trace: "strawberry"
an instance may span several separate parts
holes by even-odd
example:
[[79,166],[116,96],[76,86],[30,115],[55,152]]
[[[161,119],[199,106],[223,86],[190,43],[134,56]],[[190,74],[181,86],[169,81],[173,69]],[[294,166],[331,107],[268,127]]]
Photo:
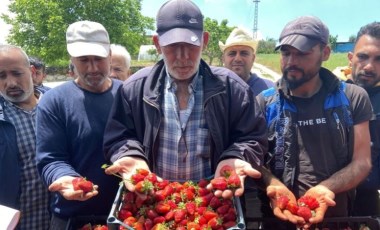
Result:
[[301,206],[298,208],[297,215],[301,217],[306,221],[307,221],[312,217],[312,213],[310,209],[308,207],[304,206]]
[[157,203],[155,207],[155,211],[159,214],[165,214],[170,211],[171,207],[167,202],[161,201]]
[[206,188],[199,187],[197,191],[197,194],[200,196],[204,196],[211,193],[211,191]]
[[164,216],[166,221],[170,221],[174,219],[174,211],[171,210],[164,215],[166,216]]
[[234,174],[231,174],[227,180],[228,189],[229,188],[234,189],[242,187],[241,186],[241,182],[240,178],[237,174],[233,173]]
[[236,221],[233,220],[233,221],[222,222],[224,223],[222,225],[224,229],[229,229],[235,226],[236,226]]
[[174,221],[177,223],[179,223],[186,218],[186,215],[187,213],[185,209],[183,209],[179,208],[181,209],[176,209],[174,212]]
[[207,224],[207,225],[212,228],[211,229],[215,230],[213,229],[218,229],[222,227],[222,223],[223,223],[222,219],[218,218],[220,217],[215,217],[211,219],[210,219]]
[[165,192],[167,196],[169,196],[173,194],[174,192],[174,188],[169,184],[167,185],[162,189],[165,191]]
[[153,184],[157,182],[157,177],[155,173],[150,173],[144,178],[147,180],[153,183]]
[[132,226],[134,230],[144,230],[144,226],[143,222],[137,222],[132,225]]
[[219,215],[215,212],[211,210],[206,210],[203,215],[204,219],[205,217],[207,221],[211,220],[213,218],[218,216]]
[[155,218],[154,217],[153,223],[156,224],[161,223],[165,223],[165,219],[166,220],[164,216],[159,216]]
[[310,208],[312,210],[313,210],[319,207],[319,202],[316,200],[317,199],[311,196],[306,195],[301,197],[300,197],[297,202],[299,206],[306,206]]
[[226,222],[231,221],[235,221],[237,217],[236,214],[236,212],[234,208],[230,207],[230,208],[227,213],[223,215],[223,221]]
[[104,225],[97,225],[93,227],[92,230],[108,230],[108,227]]
[[156,201],[162,201],[166,199],[168,197],[166,191],[164,190],[158,190],[154,193],[154,197]]
[[133,224],[137,222],[137,219],[135,217],[131,216],[123,220],[123,223],[129,226],[133,226]]
[[288,202],[289,202],[289,198],[286,196],[284,195],[280,195],[282,196],[277,197],[276,202],[276,206],[282,210],[286,209]]
[[122,220],[124,220],[128,218],[129,217],[133,216],[132,212],[125,209],[121,209],[118,213],[118,218]]
[[229,205],[223,205],[219,207],[216,209],[216,212],[221,216],[225,214],[229,211],[230,207]]
[[165,188],[170,183],[169,180],[161,180],[163,181],[158,181],[155,183],[155,187],[157,190],[161,190]]
[[292,213],[293,215],[297,215],[298,209],[298,205],[294,203],[290,202],[289,201],[286,207],[286,209]]
[[146,176],[150,173],[147,169],[139,168],[137,169],[136,170],[136,174],[140,174],[141,175]]
[[204,213],[207,209],[204,205],[203,207],[200,207],[196,208],[196,212],[200,215],[203,215]]
[[228,179],[230,176],[231,175],[235,173],[233,168],[231,168],[233,167],[229,165],[225,165],[220,169],[219,173],[220,171],[220,176],[224,177],[224,178]]
[[189,201],[195,200],[194,199],[195,195],[195,191],[193,191],[193,190],[189,188],[184,188],[186,189],[182,190],[181,194],[182,200]]
[[131,183],[135,185],[139,182],[144,180],[146,176],[145,176],[141,174],[132,174],[131,179]]
[[153,221],[150,219],[146,219],[144,223],[144,226],[145,230],[151,230],[153,226]]
[[178,203],[182,201],[182,198],[180,193],[176,192],[171,195],[171,200],[175,202],[174,203],[178,204]]
[[210,201],[209,204],[210,207],[214,209],[216,209],[222,205],[222,203],[220,199],[221,198],[219,198],[215,196],[213,196]]
[[75,191],[80,190],[81,190],[85,193],[93,191],[93,183],[85,178],[81,177],[77,177],[72,180],[72,184]]
[[209,184],[209,180],[205,179],[201,179],[200,181],[199,179],[198,186],[201,188],[207,188],[205,187]]
[[222,191],[226,189],[227,189],[227,182],[226,178],[222,177],[218,177],[216,178],[215,178],[211,180],[211,184],[213,188],[213,189],[222,190]]
[[198,230],[200,229],[200,225],[198,223],[194,222],[188,222],[186,226],[187,228],[185,229],[190,230]]
[[196,210],[196,206],[195,202],[191,201],[189,203],[188,201],[185,205],[185,207],[187,211],[190,215],[194,215]]
[[147,194],[152,191],[154,187],[152,183],[153,182],[151,182],[147,180],[142,180],[144,181],[139,181],[135,186],[135,191],[139,193],[146,194]]
[[157,212],[153,209],[149,208],[150,209],[146,210],[145,214],[148,219],[155,220],[153,219],[159,216]]

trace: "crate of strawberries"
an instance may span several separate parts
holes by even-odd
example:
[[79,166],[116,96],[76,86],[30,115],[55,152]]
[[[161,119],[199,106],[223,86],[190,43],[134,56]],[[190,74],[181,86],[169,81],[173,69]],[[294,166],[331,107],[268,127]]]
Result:
[[155,174],[143,169],[137,169],[131,178],[131,182],[135,185],[135,192],[129,192],[122,183],[118,191],[113,205],[107,220],[108,229],[149,230],[211,230],[215,229],[220,230],[231,230],[246,229],[239,198],[225,199],[214,196],[213,192],[205,187],[210,183],[217,187],[221,185],[225,189],[234,189],[236,184],[233,185],[227,182],[230,175],[225,175],[211,180],[203,179],[197,182],[189,181],[183,183],[175,182],[171,182],[167,180],[158,181]]

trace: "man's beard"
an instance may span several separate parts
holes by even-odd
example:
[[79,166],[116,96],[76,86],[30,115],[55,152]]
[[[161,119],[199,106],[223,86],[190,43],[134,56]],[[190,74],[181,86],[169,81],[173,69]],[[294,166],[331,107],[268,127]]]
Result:
[[352,77],[355,83],[356,84],[361,87],[367,90],[371,89],[379,83],[379,81],[375,81],[377,80],[371,82],[371,81],[362,80],[361,77],[362,75],[366,75],[368,79],[369,78],[378,79],[378,75],[377,77],[376,74],[372,72],[370,73],[365,73],[364,71],[360,71],[360,72],[355,75],[356,74],[352,74]]
[[[298,88],[304,84],[305,83],[311,80],[316,74],[312,75],[310,75],[306,74],[304,70],[296,67],[288,67],[290,68],[286,68],[284,72],[284,79],[287,85],[287,86],[290,90],[294,90]],[[288,78],[288,74],[289,70],[296,70],[302,73],[302,77],[299,79],[297,79],[293,80]]]

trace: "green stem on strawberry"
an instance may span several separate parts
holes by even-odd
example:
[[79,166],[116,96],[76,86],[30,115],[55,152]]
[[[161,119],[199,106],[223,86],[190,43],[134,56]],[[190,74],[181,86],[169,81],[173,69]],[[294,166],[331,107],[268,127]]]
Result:
[[[121,176],[115,173],[113,173],[111,174],[117,177],[122,179],[122,181],[125,181],[130,183],[131,181],[132,180],[125,179]],[[103,169],[105,169],[111,166],[112,165],[104,164],[100,167]]]

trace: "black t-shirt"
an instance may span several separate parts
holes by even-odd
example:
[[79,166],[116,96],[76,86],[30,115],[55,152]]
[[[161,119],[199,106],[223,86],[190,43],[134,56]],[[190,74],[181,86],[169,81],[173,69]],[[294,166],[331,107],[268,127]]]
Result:
[[[297,124],[298,131],[297,135],[299,148],[298,161],[299,162],[295,180],[294,194],[304,194],[309,188],[318,184],[322,181],[328,178],[333,174],[341,169],[342,164],[341,160],[334,151],[334,146],[339,141],[336,136],[332,135],[331,129],[335,128],[335,121],[327,119],[327,114],[324,109],[324,103],[328,92],[325,85],[316,94],[309,98],[291,97],[297,109],[297,114],[294,119]],[[347,85],[348,88],[346,94],[350,102],[353,121],[354,125],[370,120],[372,113],[372,108],[366,94],[362,88],[351,85]],[[347,211],[345,194],[336,196],[336,201],[341,204],[340,211],[332,209],[332,213],[341,213],[343,209]]]
[[298,157],[299,163],[299,169],[298,178],[295,178],[295,188],[299,189],[302,194],[309,188],[314,186],[320,182],[323,178],[327,178],[332,174],[327,166],[330,165],[331,161],[335,161],[332,151],[332,140],[329,136],[329,127],[327,123],[327,119],[324,112],[324,99],[327,94],[327,90],[322,86],[318,93],[309,98],[292,97],[292,99],[297,108],[297,114],[295,122],[298,127],[298,141],[299,153]]

